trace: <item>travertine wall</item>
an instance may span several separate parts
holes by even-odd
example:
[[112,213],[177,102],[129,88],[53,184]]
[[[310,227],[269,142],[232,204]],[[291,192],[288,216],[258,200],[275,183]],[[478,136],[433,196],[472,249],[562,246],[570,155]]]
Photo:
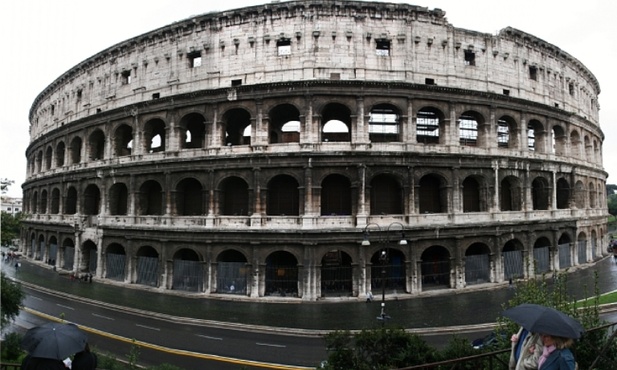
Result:
[[[446,22],[445,12],[410,5],[347,1],[325,2],[308,0],[276,3],[192,17],[127,40],[98,53],[63,74],[37,97],[30,111],[31,134],[24,197],[25,220],[21,246],[28,257],[77,273],[92,272],[98,278],[204,294],[241,294],[251,299],[284,295],[310,300],[333,296],[359,297],[381,286],[379,265],[388,263],[388,296],[410,296],[431,288],[461,289],[477,283],[494,283],[596,261],[604,251],[607,209],[601,151],[604,137],[598,120],[599,81],[577,60],[557,47],[521,31],[505,27],[497,36],[456,28]],[[324,128],[334,120],[345,128],[332,134]],[[361,243],[365,235],[374,239],[371,245]],[[402,236],[408,244],[388,243]],[[285,132],[287,122],[298,128]]]
[[[60,77],[38,96],[30,111],[32,140],[67,123],[96,114],[152,99],[153,93],[163,97],[202,90],[230,87],[233,80],[241,80],[243,85],[288,81],[330,79],[334,73],[342,80],[367,81],[400,81],[423,84],[427,78],[433,79],[436,85],[498,93],[508,90],[510,95],[573,112],[598,126],[598,111],[597,96],[600,91],[598,82],[590,71],[576,59],[559,48],[524,32],[506,27],[496,36],[457,28],[448,24],[443,11],[402,4],[347,2],[330,4],[316,1],[291,1],[198,16],[163,27],[115,45],[82,62]],[[388,58],[376,54],[376,44],[385,40],[390,46]],[[291,48],[289,55],[280,56],[276,43],[281,40],[288,40]],[[202,66],[190,68],[190,53],[202,53]],[[465,50],[475,53],[474,67],[465,63]],[[531,79],[529,69],[537,68],[536,80]],[[126,83],[123,74],[130,74],[130,83]]]

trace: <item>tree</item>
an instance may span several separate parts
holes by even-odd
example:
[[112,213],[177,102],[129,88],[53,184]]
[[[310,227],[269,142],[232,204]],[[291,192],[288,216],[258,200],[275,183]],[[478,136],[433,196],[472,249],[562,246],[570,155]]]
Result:
[[429,363],[438,360],[438,353],[416,334],[407,333],[402,328],[379,328],[370,330],[364,330],[355,335],[347,331],[338,331],[326,334],[325,339],[329,354],[327,364],[324,365],[326,369],[355,369],[359,370],[400,368],[407,366]]
[[6,277],[3,271],[0,275],[0,300],[1,313],[0,318],[0,327],[2,328],[17,317],[19,313],[20,307],[25,296],[21,288],[21,286]]
[[608,211],[610,215],[616,216],[617,214],[617,194],[612,194],[608,196],[607,201]]
[[15,181],[4,178],[5,179],[0,179],[0,190],[2,194],[6,193],[8,191],[8,187],[14,183],[14,182]]
[[4,246],[8,246],[12,245],[12,241],[19,238],[21,224],[22,214],[20,213],[13,215],[3,211],[1,213],[1,221],[0,230],[2,231],[0,234],[0,245]]

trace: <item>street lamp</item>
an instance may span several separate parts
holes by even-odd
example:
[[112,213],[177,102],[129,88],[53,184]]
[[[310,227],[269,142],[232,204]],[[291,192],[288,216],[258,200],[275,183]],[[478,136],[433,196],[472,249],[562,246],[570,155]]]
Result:
[[363,246],[370,246],[371,244],[369,238],[370,235],[369,230],[369,226],[374,226],[378,230],[379,244],[383,248],[379,255],[379,259],[382,269],[381,268],[382,282],[382,298],[380,315],[376,318],[381,321],[384,326],[386,321],[391,318],[391,317],[385,313],[385,296],[387,273],[386,266],[389,260],[388,249],[390,240],[389,233],[392,226],[400,226],[401,238],[398,243],[398,245],[403,246],[407,245],[407,240],[405,239],[404,226],[398,222],[390,223],[385,230],[385,236],[382,232],[382,227],[375,223],[371,223],[367,224],[364,230],[364,238],[361,244]]

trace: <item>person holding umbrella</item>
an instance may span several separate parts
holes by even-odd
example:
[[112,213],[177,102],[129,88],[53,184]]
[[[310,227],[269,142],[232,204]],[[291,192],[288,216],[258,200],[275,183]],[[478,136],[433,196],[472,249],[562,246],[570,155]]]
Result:
[[538,360],[538,370],[574,370],[577,366],[573,355],[569,348],[572,344],[574,339],[579,339],[584,331],[583,327],[578,321],[562,312],[549,307],[535,304],[522,304],[504,311],[503,315],[509,318],[531,332],[540,333],[544,347],[542,354]]
[[533,370],[538,369],[538,361],[543,351],[543,344],[540,335],[537,333],[532,333],[523,327],[521,327],[517,333],[511,337],[512,347],[509,364],[509,370]]
[[85,333],[78,328],[75,324],[50,322],[30,329],[27,331],[22,340],[22,348],[28,352],[28,356],[22,361],[21,370],[65,370],[66,366],[63,360],[76,353],[84,350],[87,342],[87,337]]
[[538,370],[575,370],[576,366],[576,362],[573,354],[569,348],[573,343],[573,339],[554,336],[546,334],[541,335],[544,346],[543,352],[538,361]]

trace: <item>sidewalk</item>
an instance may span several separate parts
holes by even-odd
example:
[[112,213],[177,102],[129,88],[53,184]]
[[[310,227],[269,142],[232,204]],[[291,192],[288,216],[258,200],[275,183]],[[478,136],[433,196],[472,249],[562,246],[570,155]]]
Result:
[[[362,300],[328,300],[313,302],[284,303],[274,300],[254,302],[208,298],[189,293],[164,294],[159,290],[146,289],[138,285],[131,286],[95,281],[91,283],[71,281],[68,275],[55,271],[49,266],[22,259],[22,265],[16,272],[15,267],[2,263],[1,268],[5,274],[23,282],[47,288],[51,290],[82,297],[86,299],[152,312],[189,318],[238,324],[316,330],[349,330],[371,328],[379,324],[376,319],[380,311],[380,300],[368,304]],[[466,292],[449,290],[431,291],[410,298],[398,299],[389,296],[386,302],[386,312],[392,318],[390,323],[410,329],[426,329],[448,326],[473,325],[492,323],[500,316],[503,304],[515,294],[506,283],[470,287]],[[608,257],[592,265],[579,266],[568,276],[569,293],[578,298],[594,292],[594,271],[598,272],[600,293],[617,290],[617,265]]]

